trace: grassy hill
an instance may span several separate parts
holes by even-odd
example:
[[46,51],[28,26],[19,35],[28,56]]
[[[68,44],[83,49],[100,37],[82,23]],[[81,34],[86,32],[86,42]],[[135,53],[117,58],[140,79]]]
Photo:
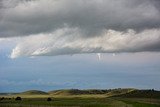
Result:
[[130,88],[117,88],[119,89],[115,89],[103,90],[97,89],[83,90],[75,89],[61,90],[51,91],[47,93],[50,95],[54,95],[52,96],[57,95],[64,96],[68,95],[66,96],[73,95],[91,95],[89,96],[96,95],[102,95],[108,97],[118,97],[133,98],[160,98],[160,91],[152,90],[141,90]]
[[108,90],[98,90],[94,89],[90,90],[85,90],[73,89],[70,89],[66,90],[59,90],[47,92],[50,94],[55,95],[78,95],[91,94],[104,94],[108,92]]
[[113,89],[111,90],[107,93],[106,94],[108,97],[113,96],[126,94],[136,90],[137,89],[130,88],[126,88],[122,89],[120,88],[118,89]]
[[[61,90],[51,91],[47,93],[47,92],[36,90],[31,90],[27,91],[17,94],[2,93],[2,95],[0,95],[0,107],[29,107],[27,106],[34,107],[42,107],[40,106],[47,107],[53,106],[60,107],[71,107],[69,106],[76,107],[160,107],[160,91],[150,90],[140,90],[127,88],[123,89],[119,88],[117,89],[113,89],[105,90],[97,89],[83,90],[75,89]],[[14,99],[18,96],[22,98],[22,100],[21,101],[17,101]],[[48,97],[49,98],[53,99],[51,101],[47,101]]]
[[152,90],[133,90],[133,91],[119,95],[114,95],[114,97],[120,97],[133,98],[160,98],[160,91]]
[[[152,90],[141,90],[129,88],[120,88],[116,89],[110,89],[106,90],[98,89],[91,89],[85,90],[73,89],[57,90],[47,92],[36,90],[31,90],[20,93],[18,93],[18,95],[25,95],[25,96],[28,95],[32,96],[37,95],[44,96],[48,97],[46,96],[54,96],[52,97],[59,96],[64,96],[62,97],[68,96],[66,97],[71,96],[83,96],[94,97],[92,96],[99,97],[97,96],[104,97],[113,97],[130,98],[159,98],[160,100],[160,91]],[[15,94],[5,93],[1,93],[0,95],[3,96],[11,95],[16,96],[17,94],[14,93]]]
[[48,95],[48,93],[43,91],[35,90],[28,90],[30,91],[26,91],[18,94],[29,95]]
[[119,95],[127,93],[132,91],[135,89],[132,89],[128,88],[124,89],[118,88],[120,89],[113,89],[105,90],[95,89],[83,90],[75,89],[61,90],[52,91],[48,92],[49,94],[54,95],[90,95],[103,94],[107,96]]

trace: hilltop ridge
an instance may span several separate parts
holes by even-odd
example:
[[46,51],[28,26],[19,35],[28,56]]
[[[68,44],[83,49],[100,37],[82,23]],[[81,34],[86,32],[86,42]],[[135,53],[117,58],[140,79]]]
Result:
[[53,96],[53,97],[56,96],[88,96],[92,97],[95,96],[112,97],[134,98],[160,98],[160,91],[155,90],[151,89],[142,90],[131,88],[119,88],[117,89],[87,89],[83,90],[77,89],[69,89],[55,90],[47,92],[38,90],[30,90],[19,93],[0,93],[1,96],[6,95],[26,95],[24,96],[30,95],[28,96],[33,95],[38,95]]
[[48,93],[43,91],[37,90],[27,90],[29,91],[25,91],[21,93],[18,94],[29,95],[48,95]]

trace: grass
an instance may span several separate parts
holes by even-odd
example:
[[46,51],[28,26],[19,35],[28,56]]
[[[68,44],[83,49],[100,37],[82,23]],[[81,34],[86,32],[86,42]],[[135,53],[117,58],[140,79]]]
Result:
[[99,99],[93,98],[54,98],[54,100],[49,102],[47,101],[45,100],[47,99],[42,98],[36,99],[38,98],[32,99],[34,98],[30,99],[32,98],[28,99],[27,97],[27,99],[23,99],[23,101],[13,101],[15,100],[10,101],[6,100],[7,101],[3,101],[3,103],[1,101],[1,104],[6,104],[18,105],[18,104],[22,106],[23,105],[33,105],[37,106],[39,105],[52,106],[50,105],[55,106],[72,106],[87,107],[109,107],[108,103],[109,104],[111,104],[113,100],[105,99],[107,100],[103,99],[97,98]]
[[158,104],[152,104],[144,103],[140,102],[142,103],[138,102],[128,101],[124,101],[124,102],[133,106],[134,107],[160,107],[160,105]]
[[131,91],[128,93],[123,94],[119,95],[114,95],[118,97],[118,96],[121,97],[127,98],[125,97],[130,98],[156,98],[160,99],[160,91],[152,90],[135,90]]
[[[52,101],[47,101],[47,98],[23,98],[23,100],[21,101],[15,101],[14,99],[8,100],[10,99],[6,99],[2,101],[0,101],[0,107],[33,107],[47,107],[51,106],[56,107],[160,107],[160,104],[150,104],[145,102],[148,99],[144,99],[140,101],[140,103],[138,98],[137,101],[134,97],[134,99],[128,98],[130,99],[116,98],[90,98],[82,97],[76,98],[72,97],[68,98],[70,97],[66,98],[52,98]],[[143,101],[144,100],[144,103]]]

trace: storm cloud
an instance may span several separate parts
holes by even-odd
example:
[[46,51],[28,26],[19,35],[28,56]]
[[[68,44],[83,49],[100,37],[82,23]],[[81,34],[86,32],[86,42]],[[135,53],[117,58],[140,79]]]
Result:
[[159,7],[160,1],[158,0],[120,0],[116,1],[106,0],[53,0],[3,0],[1,4],[1,9],[0,35],[1,37],[24,36],[35,34],[43,33],[52,32],[67,25],[72,28],[77,27],[80,29],[84,36],[94,36],[98,35],[105,29],[111,29],[120,31],[128,29],[141,30],[152,28],[160,28],[160,11]]
[[154,51],[160,51],[160,0],[113,0],[115,1],[107,0],[1,0],[0,5],[0,38],[20,37],[22,39],[16,46],[13,50],[11,56],[13,58],[20,56],[52,55],[78,54],[81,53],[95,53],[118,52],[131,52]]

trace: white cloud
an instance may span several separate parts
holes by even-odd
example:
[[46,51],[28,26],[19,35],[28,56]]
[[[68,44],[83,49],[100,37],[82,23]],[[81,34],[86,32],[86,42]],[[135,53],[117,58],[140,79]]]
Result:
[[11,58],[15,58],[23,56],[47,56],[64,55],[68,55],[86,53],[107,53],[128,52],[133,52],[154,51],[160,51],[160,29],[152,29],[144,30],[140,32],[137,32],[131,29],[129,29],[125,32],[121,31],[109,30],[104,30],[102,34],[101,35],[90,38],[83,38],[82,33],[81,35],[80,29],[76,28],[72,28],[66,27],[65,28],[56,30],[55,32],[42,34],[34,35],[22,38],[22,39],[13,50],[11,54]]

